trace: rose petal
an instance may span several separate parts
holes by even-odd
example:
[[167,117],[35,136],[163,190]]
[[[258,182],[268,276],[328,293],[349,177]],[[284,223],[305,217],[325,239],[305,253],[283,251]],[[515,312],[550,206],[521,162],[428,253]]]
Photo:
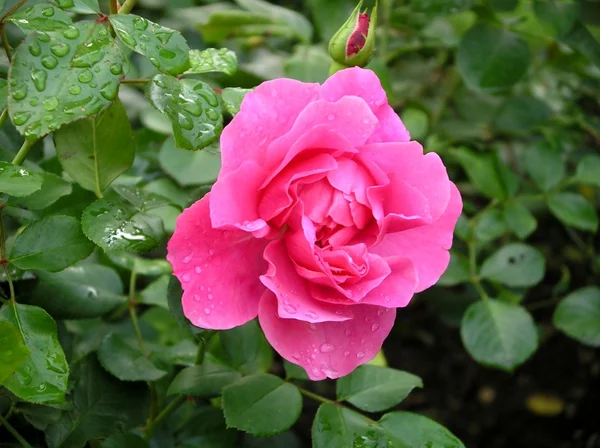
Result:
[[300,112],[310,103],[318,98],[321,87],[317,84],[311,84],[289,79],[278,79],[264,82],[246,95],[241,105],[240,111],[224,129],[220,139],[222,159],[222,176],[237,168],[246,160],[251,159],[263,167],[268,145],[277,138],[287,133],[291,128]]
[[407,184],[413,187],[426,197],[432,218],[437,220],[446,209],[450,198],[449,179],[445,166],[437,154],[431,152],[423,156],[423,148],[417,141],[407,143],[383,143],[366,145],[360,148],[360,153],[362,157],[375,163],[389,176],[393,174]]
[[173,273],[180,281],[184,291],[182,301],[184,314],[193,324],[203,328],[221,330],[239,326],[256,317],[260,298],[265,289],[258,277],[266,271],[266,263],[263,259],[263,252],[268,241],[257,239],[242,231],[216,230],[212,228],[209,216],[210,193],[203,198],[194,204],[178,217],[175,233],[169,242],[167,259],[173,267]]
[[378,244],[369,250],[384,257],[402,256],[410,259],[416,268],[418,276],[418,286],[415,292],[421,292],[436,283],[447,268],[450,257],[448,251],[452,245],[454,227],[462,211],[462,202],[459,191],[454,184],[450,182],[450,200],[447,208],[443,215],[434,223],[400,232],[387,234]]
[[361,303],[366,304],[378,305],[389,308],[405,307],[413,297],[418,285],[418,279],[417,272],[413,264],[409,259],[401,257],[389,257],[384,260],[391,269],[391,273],[383,280],[379,286],[374,289],[361,300]]
[[347,307],[320,302],[311,298],[307,285],[307,281],[299,276],[290,257],[294,255],[288,253],[285,243],[285,238],[271,242],[263,254],[269,265],[266,275],[260,277],[262,283],[276,295],[278,302],[278,313],[281,317],[297,319],[309,322],[341,321],[354,317],[353,311]]
[[370,70],[355,67],[339,71],[330,77],[322,86],[321,93],[321,98],[334,102],[348,95],[361,97],[365,100],[377,118],[378,123],[375,129],[368,139],[368,143],[389,142],[406,142],[410,141],[409,133],[399,117],[388,104],[385,91],[381,85],[380,81],[376,74]]
[[259,321],[267,339],[276,351],[285,359],[304,368],[312,380],[321,380],[327,378],[335,379],[346,375],[353,371],[356,367],[369,361],[375,357],[394,324],[396,310],[368,305],[357,305],[352,307],[356,318],[342,322],[333,322],[311,323],[294,319],[285,319],[278,316],[277,301],[272,292],[266,291],[260,303]]
[[249,232],[254,232],[266,228],[267,224],[259,215],[258,195],[257,191],[266,176],[266,171],[254,161],[245,161],[238,168],[219,178],[211,189],[210,216],[213,227],[218,228],[240,229]]

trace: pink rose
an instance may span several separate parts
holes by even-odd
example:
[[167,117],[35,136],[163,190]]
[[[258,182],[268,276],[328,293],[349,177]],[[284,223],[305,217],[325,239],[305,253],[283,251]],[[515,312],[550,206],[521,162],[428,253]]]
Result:
[[178,219],[176,230],[168,245],[168,259],[184,290],[182,301],[185,315],[196,326],[212,329],[230,329],[257,317],[272,347],[290,362],[301,365],[313,380],[342,377],[375,356],[393,325],[397,308],[406,306],[415,294],[433,285],[447,268],[455,224],[462,210],[461,198],[437,153],[424,154],[420,143],[410,141],[409,133],[389,104],[377,76],[370,70],[351,68],[334,73],[322,86],[283,78],[265,82],[245,97],[240,111],[221,136],[222,170],[210,194],[184,211]]

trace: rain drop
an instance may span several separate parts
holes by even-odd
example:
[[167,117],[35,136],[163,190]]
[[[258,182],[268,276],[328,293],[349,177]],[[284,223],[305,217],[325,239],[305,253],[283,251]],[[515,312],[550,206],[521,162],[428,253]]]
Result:
[[199,302],[201,299],[200,295],[196,294],[194,294],[193,297],[194,301]]
[[70,46],[66,44],[62,43],[58,43],[58,44],[51,46],[50,50],[55,56],[62,57],[66,55],[70,50]]
[[76,85],[73,85],[69,87],[69,91],[72,95],[76,95],[80,94],[82,90],[80,86]]
[[161,49],[159,52],[159,56],[165,59],[169,59],[170,60],[175,58],[176,57],[176,53],[170,50],[166,49]]
[[52,111],[54,110],[58,107],[59,101],[57,97],[49,97],[45,99],[44,99],[42,103],[44,109],[48,111]]
[[27,112],[18,112],[20,113],[16,113],[13,117],[13,121],[15,125],[19,126],[23,125],[30,119],[31,115],[31,113]]
[[309,311],[307,312],[305,312],[305,316],[310,319],[315,320],[316,320],[318,316],[317,315],[316,313]]
[[135,29],[141,31],[145,31],[148,27],[148,22],[145,18],[137,17],[133,19],[133,24]]
[[344,333],[347,337],[351,336],[351,330],[347,329],[346,329]]
[[124,31],[120,30],[118,32],[119,36],[124,43],[129,46],[134,47],[136,46],[136,42],[134,38],[128,33]]
[[323,353],[329,353],[335,350],[335,348],[333,345],[326,343],[325,343],[320,346],[320,351]]
[[160,66],[160,62],[155,58],[151,57],[150,59],[149,57],[150,62],[157,68],[161,67]]
[[191,279],[190,275],[186,273],[182,277],[183,282],[189,282]]
[[208,294],[207,296],[208,300],[213,300],[214,296],[212,294]]
[[208,109],[206,112],[207,117],[214,121],[218,119],[220,115],[213,109]]
[[52,69],[56,67],[58,65],[58,61],[55,57],[50,55],[45,55],[41,60],[42,65],[46,68],[48,69]]
[[350,355],[350,351],[344,351],[343,355],[346,357],[348,357]]
[[205,308],[204,309],[204,313],[208,315],[211,313],[211,309],[207,307]]
[[110,72],[114,75],[118,75],[122,74],[122,66],[119,64],[112,64],[110,67]]
[[314,367],[311,369],[313,374],[315,375],[319,375],[321,373],[319,369],[316,367]]
[[54,14],[54,8],[50,7],[48,7],[43,9],[42,10],[42,15],[44,15],[46,17],[52,17]]
[[89,83],[93,78],[93,74],[90,70],[84,69],[78,76],[78,78],[79,82],[84,83]]
[[294,306],[287,304],[285,305],[284,306],[284,310],[289,314],[294,314],[298,311],[297,310]]
[[32,56],[39,56],[41,53],[41,48],[37,40],[33,40],[30,44],[29,47],[29,51]]
[[379,329],[379,325],[378,324],[374,324],[371,326],[371,330],[374,332],[378,330]]
[[27,95],[28,91],[27,85],[23,84],[22,84],[12,89],[12,98],[16,100],[20,100],[24,99]]
[[63,36],[68,39],[74,39],[78,38],[80,34],[78,29],[73,26],[69,26],[64,32],[63,30]]
[[199,266],[195,266],[194,271],[198,274],[200,274],[202,272],[202,268]]
[[362,359],[365,356],[363,352],[359,352],[356,354],[356,358],[358,359]]

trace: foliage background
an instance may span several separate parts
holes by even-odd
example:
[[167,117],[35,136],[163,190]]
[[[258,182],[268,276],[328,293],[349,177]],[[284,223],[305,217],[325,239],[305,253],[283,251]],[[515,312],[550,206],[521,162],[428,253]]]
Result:
[[[398,322],[377,362],[422,377],[425,388],[406,374],[401,378],[417,388],[396,408],[424,414],[445,425],[469,447],[600,447],[596,407],[600,393],[600,314],[598,218],[600,199],[600,1],[488,0],[380,0],[377,54],[369,67],[378,72],[389,98],[416,140],[441,155],[465,199],[465,211],[457,229],[451,266],[439,285],[417,296],[408,308],[399,312]],[[317,403],[307,399],[296,426],[278,437],[260,440],[225,427],[218,396],[225,383],[244,388],[240,376],[265,371],[285,377],[284,366],[272,353],[255,324],[217,335],[193,333],[176,308],[180,294],[164,260],[165,244],[179,212],[208,191],[219,170],[218,145],[194,152],[175,147],[170,117],[149,106],[144,83],[159,72],[149,59],[131,53],[127,79],[143,81],[120,84],[119,97],[125,109],[115,106],[108,123],[124,123],[126,114],[133,129],[80,121],[35,144],[22,167],[43,177],[42,190],[32,196],[31,181],[16,184],[10,163],[24,143],[14,125],[20,120],[12,113],[0,132],[0,184],[5,194],[2,257],[7,254],[18,303],[40,306],[22,311],[37,354],[31,379],[21,365],[21,383],[10,385],[10,359],[18,359],[19,338],[8,304],[0,312],[0,332],[6,370],[0,390],[1,442],[13,446],[14,437],[5,430],[7,421],[34,446],[146,446],[139,437],[119,435],[123,429],[139,427],[174,401],[166,392],[173,386],[178,406],[152,434],[151,446],[307,446]],[[356,5],[348,0],[271,1],[290,10],[280,10],[249,0],[236,2],[139,0],[134,13],[181,32],[191,48],[226,47],[236,52],[240,67],[234,74],[210,73],[195,76],[215,88],[251,88],[266,79],[288,77],[321,83],[328,75],[327,41]],[[85,150],[74,158],[64,148],[87,146],[77,141],[95,125],[106,152],[108,160],[116,161],[115,176],[100,186],[85,170]],[[206,373],[173,382],[176,372],[206,358],[222,382],[205,391]],[[302,383],[305,395],[335,397],[334,382]],[[106,239],[102,227],[128,233],[132,221],[142,240]],[[431,426],[423,440],[438,446],[461,446],[448,434],[437,440]],[[379,392],[365,389],[380,401],[388,394],[402,395],[388,378]],[[295,394],[275,386],[280,393],[268,406],[296,402]],[[382,439],[350,425],[366,446],[378,446]],[[4,28],[14,48],[25,35],[9,22]],[[347,416],[338,422],[321,408],[319,424],[349,425]],[[9,60],[0,55],[0,75],[7,79]],[[1,284],[6,299],[12,297],[5,274]],[[229,423],[244,431],[246,424],[229,415]],[[8,83],[0,81],[2,102],[8,97]],[[85,233],[101,248],[93,246],[80,231],[82,212]],[[331,439],[316,439],[315,446],[333,446]],[[303,377],[287,365],[287,377]],[[113,143],[126,141],[134,133],[130,148]],[[369,415],[369,406],[350,400]],[[55,247],[40,247],[44,241],[57,242]],[[68,258],[57,263],[57,250]],[[6,0],[4,12],[17,2]],[[98,204],[94,191],[106,197]],[[108,14],[108,1],[99,3]]]

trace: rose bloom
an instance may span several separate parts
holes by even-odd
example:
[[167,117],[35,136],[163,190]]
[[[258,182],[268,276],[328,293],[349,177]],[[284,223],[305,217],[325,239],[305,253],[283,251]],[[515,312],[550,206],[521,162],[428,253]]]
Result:
[[376,355],[394,323],[397,308],[406,307],[413,295],[433,285],[447,268],[455,224],[462,210],[461,198],[437,153],[424,154],[421,144],[410,140],[409,133],[389,104],[377,76],[368,69],[350,68],[335,73],[322,85],[282,79],[265,82],[246,95],[240,111],[225,129],[221,137],[222,169],[212,191],[181,214],[169,245],[167,257],[183,287],[182,305],[185,316],[195,325],[207,329],[231,329],[257,317],[268,341],[283,358],[304,368],[312,380],[343,377]]

